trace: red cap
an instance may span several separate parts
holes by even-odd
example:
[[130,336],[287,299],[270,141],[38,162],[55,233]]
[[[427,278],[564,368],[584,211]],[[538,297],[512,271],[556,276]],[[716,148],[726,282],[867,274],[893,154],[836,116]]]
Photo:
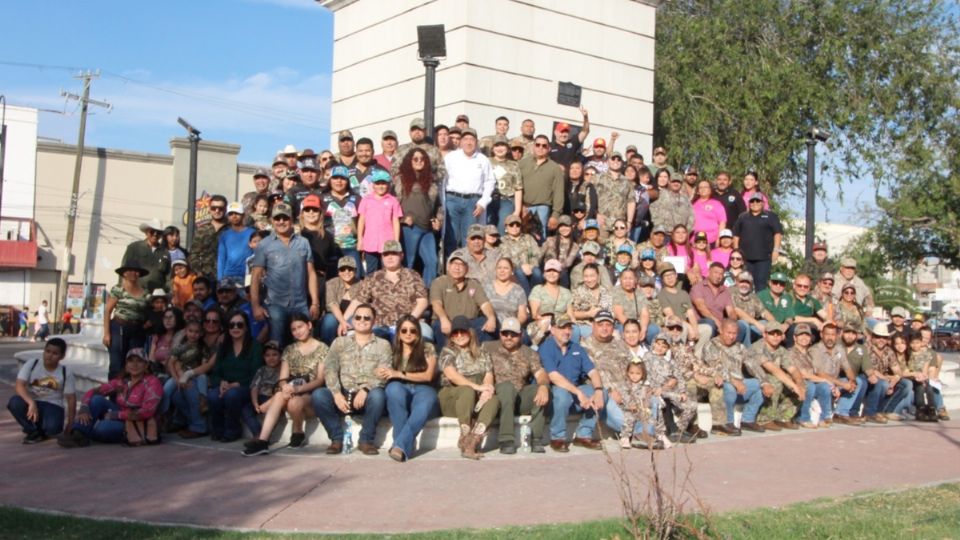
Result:
[[300,205],[301,209],[306,208],[322,208],[321,200],[319,196],[314,194],[310,194],[304,199]]
[[593,147],[601,147],[606,148],[606,141],[602,138],[596,138],[593,143]]
[[560,132],[565,131],[570,131],[570,127],[569,124],[561,122],[561,123],[557,123],[556,130]]

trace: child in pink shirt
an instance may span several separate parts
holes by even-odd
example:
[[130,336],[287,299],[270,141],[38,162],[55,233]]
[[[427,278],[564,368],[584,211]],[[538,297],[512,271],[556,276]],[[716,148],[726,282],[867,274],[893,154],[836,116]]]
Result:
[[364,254],[364,259],[367,275],[379,269],[380,265],[380,255],[384,243],[390,240],[400,241],[400,220],[403,215],[399,202],[396,197],[388,193],[391,180],[389,173],[381,169],[376,169],[372,174],[373,191],[361,200],[358,210],[357,236],[358,236],[357,250]]

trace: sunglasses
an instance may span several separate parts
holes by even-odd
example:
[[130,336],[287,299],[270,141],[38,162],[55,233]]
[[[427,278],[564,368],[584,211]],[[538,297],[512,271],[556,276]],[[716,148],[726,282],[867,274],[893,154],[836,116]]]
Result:
[[228,327],[231,329],[243,329],[247,326],[244,322],[240,321],[241,322],[231,322]]
[[770,283],[771,285],[775,285],[783,287],[784,287],[787,285],[783,282],[775,281],[771,281]]
[[222,212],[226,210],[226,206],[210,206],[210,211],[213,212],[217,211]]
[[282,215],[272,217],[273,221],[278,221],[280,222],[289,221],[292,219],[288,216]]
[[404,327],[399,330],[399,333],[405,335],[414,334],[414,335],[418,334],[418,329],[410,327]]
[[682,326],[667,326],[667,329],[670,330],[682,330]]
[[469,336],[469,331],[467,330],[459,329],[451,332],[451,337],[465,336]]
[[355,315],[353,320],[360,321],[373,321],[374,317],[371,315]]
[[782,336],[783,334],[783,332],[779,331],[772,331],[767,333],[770,335],[775,336]]
[[342,267],[337,270],[340,272],[356,272],[356,269],[349,267]]
[[505,225],[508,227],[519,227],[520,225],[520,224],[515,222]]
[[320,209],[319,208],[311,207],[306,207],[301,209],[302,212],[307,213],[319,213]]
[[501,331],[500,333],[501,337],[514,338],[519,337],[520,334],[516,332],[510,331]]
[[205,318],[204,323],[210,324],[214,323],[217,324],[221,323],[219,319],[206,319]]
[[535,147],[540,148],[548,148],[549,146],[549,144],[539,143],[535,143]]
[[627,228],[623,225],[616,225],[614,228],[617,230],[623,230]]

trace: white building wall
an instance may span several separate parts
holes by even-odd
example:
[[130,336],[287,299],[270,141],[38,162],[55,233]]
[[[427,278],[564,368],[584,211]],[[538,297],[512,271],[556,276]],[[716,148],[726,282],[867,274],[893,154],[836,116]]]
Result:
[[447,54],[437,71],[436,122],[451,125],[457,114],[466,113],[481,136],[493,133],[494,119],[502,114],[511,119],[510,136],[517,136],[522,119],[533,118],[540,133],[551,134],[553,121],[582,122],[578,109],[556,104],[558,81],[572,82],[583,87],[582,104],[590,111],[591,137],[608,137],[612,129],[621,133],[618,149],[634,143],[648,157],[652,146],[655,6],[632,0],[605,0],[601,2],[578,2],[538,0],[494,0],[465,2],[461,0],[326,0],[319,3],[335,11],[331,131],[331,148],[336,148],[336,132],[350,128],[356,137],[367,136],[377,140],[384,129],[395,129],[403,143],[410,120],[423,114],[424,68],[417,58],[417,25],[445,24]]
[[32,218],[34,211],[34,181],[36,166],[36,155],[38,124],[38,114],[36,109],[11,106],[7,106],[5,122],[7,126],[7,146],[5,154],[2,207],[0,214],[4,217],[13,217]]

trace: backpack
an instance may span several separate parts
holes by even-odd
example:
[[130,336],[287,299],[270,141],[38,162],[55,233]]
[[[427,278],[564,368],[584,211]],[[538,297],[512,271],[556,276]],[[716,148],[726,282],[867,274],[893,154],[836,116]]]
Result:
[[914,403],[916,408],[916,420],[923,422],[936,422],[939,420],[935,404],[932,400],[932,392],[926,383],[916,386]]

